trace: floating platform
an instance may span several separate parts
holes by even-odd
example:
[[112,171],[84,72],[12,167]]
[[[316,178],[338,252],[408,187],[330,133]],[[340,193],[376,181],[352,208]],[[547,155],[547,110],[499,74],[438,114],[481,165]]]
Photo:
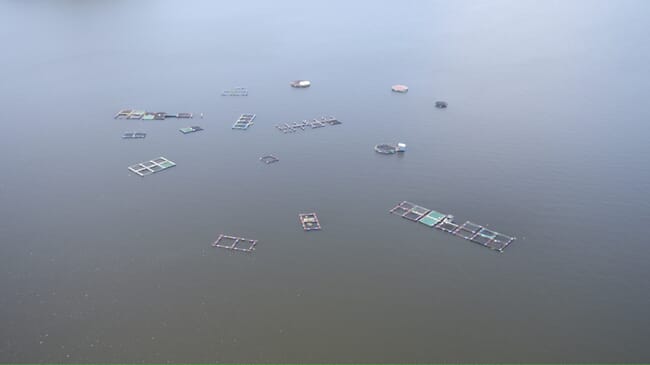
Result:
[[147,120],[163,120],[167,118],[193,118],[193,113],[184,113],[170,114],[163,112],[149,112],[142,110],[123,109],[118,112],[114,117],[114,119],[124,119]]
[[407,201],[403,201],[389,211],[390,213],[402,216],[403,218],[418,222],[430,227],[432,227],[478,244],[496,251],[501,252],[513,242],[516,238],[494,231],[488,229],[481,225],[468,221],[462,224],[458,224],[453,221],[453,216],[428,209]]
[[255,119],[256,115],[254,114],[241,114],[237,121],[233,124],[232,129],[245,130],[249,128],[253,123],[254,118]]
[[398,85],[393,85],[391,88],[393,92],[404,93],[408,92],[408,88],[409,89],[406,85],[396,84]]
[[338,119],[332,116],[326,116],[316,119],[308,120],[304,120],[300,122],[286,123],[282,124],[278,124],[274,127],[283,133],[294,133],[299,130],[304,131],[310,129],[315,129],[330,126],[338,125],[343,124]]
[[160,157],[153,160],[148,161],[130,166],[127,168],[131,171],[139,175],[140,176],[144,176],[159,172],[175,166],[177,165],[170,160],[163,157]]
[[295,88],[306,88],[311,86],[311,82],[307,80],[295,80],[290,83],[291,86]]
[[316,213],[309,213],[305,214],[299,214],[299,219],[302,225],[303,229],[303,230],[307,231],[316,230],[321,230],[321,226],[317,216]]
[[195,132],[201,131],[204,129],[199,126],[192,126],[188,127],[180,128],[179,131],[184,134],[194,133]]
[[238,237],[220,234],[216,241],[212,245],[212,247],[216,247],[223,248],[231,250],[245,252],[250,253],[254,251],[258,240],[254,240]]
[[222,96],[247,96],[248,94],[248,89],[244,87],[237,87],[222,91]]
[[126,132],[122,135],[122,139],[143,139],[146,137],[146,133],[140,132]]
[[279,161],[280,160],[276,157],[272,155],[266,155],[261,157],[260,156],[260,161],[264,162],[265,164],[269,164],[274,163]]
[[437,101],[436,100],[435,105],[437,108],[441,108],[442,109],[447,108],[448,105],[447,102],[443,101]]

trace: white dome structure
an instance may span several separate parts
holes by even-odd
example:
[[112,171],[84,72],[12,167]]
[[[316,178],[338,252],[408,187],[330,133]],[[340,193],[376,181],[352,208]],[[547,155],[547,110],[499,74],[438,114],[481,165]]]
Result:
[[395,92],[404,93],[408,92],[408,87],[405,85],[398,84],[392,86],[392,91]]

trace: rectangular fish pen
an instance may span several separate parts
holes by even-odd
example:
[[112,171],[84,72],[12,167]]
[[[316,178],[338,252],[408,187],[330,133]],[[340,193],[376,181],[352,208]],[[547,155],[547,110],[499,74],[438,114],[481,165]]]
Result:
[[416,221],[430,227],[432,227],[478,244],[496,251],[501,252],[517,238],[490,230],[485,227],[475,223],[468,221],[462,224],[458,224],[453,221],[453,216],[445,214],[419,206],[413,203],[407,201],[403,201],[388,211],[411,221]]
[[338,119],[332,116],[325,117],[321,117],[317,119],[307,120],[303,120],[299,122],[287,123],[283,123],[275,125],[276,129],[283,133],[294,133],[299,130],[304,131],[308,129],[315,129],[330,126],[342,124]]
[[118,112],[114,117],[114,119],[124,119],[147,120],[163,120],[167,118],[193,118],[193,114],[185,112],[174,114],[170,114],[163,112],[150,112],[142,110],[123,109]]
[[255,119],[256,115],[254,114],[241,114],[237,121],[233,124],[232,129],[245,130],[249,128],[253,123],[254,118]]
[[146,137],[146,133],[140,132],[127,132],[122,135],[123,140],[124,139],[143,139]]
[[222,91],[222,96],[247,96],[248,94],[248,89],[244,87],[237,87]]
[[212,247],[224,248],[226,249],[250,253],[254,251],[257,244],[258,240],[254,240],[238,237],[228,235],[220,234],[216,241],[212,245]]
[[153,160],[148,161],[133,165],[128,167],[129,170],[143,177],[144,176],[159,172],[175,166],[177,165],[170,160],[163,157],[160,157]]
[[308,213],[306,214],[299,214],[299,219],[303,228],[304,231],[319,230],[321,230],[321,226],[318,218],[316,214],[317,213]]

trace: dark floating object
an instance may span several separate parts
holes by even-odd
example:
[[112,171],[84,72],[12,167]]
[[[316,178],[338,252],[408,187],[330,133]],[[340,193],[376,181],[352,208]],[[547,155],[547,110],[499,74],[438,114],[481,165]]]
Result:
[[443,101],[436,101],[435,104],[436,107],[439,108],[444,109],[442,108],[447,108],[448,105],[447,102]]
[[192,126],[188,127],[181,128],[178,130],[184,134],[187,134],[195,132],[201,131],[204,129],[199,126]]
[[379,144],[374,147],[374,148],[377,153],[384,154],[395,154],[397,151],[397,147],[392,145],[386,144]]
[[138,132],[127,132],[123,134],[122,138],[125,139],[143,139],[146,137],[146,133]]
[[384,154],[394,154],[398,152],[401,153],[406,152],[406,144],[404,143],[397,143],[397,145],[385,144],[379,144],[374,147],[374,148],[377,153]]
[[264,162],[265,164],[269,164],[274,163],[279,161],[280,160],[276,157],[272,155],[266,155],[261,157],[260,156],[260,161]]

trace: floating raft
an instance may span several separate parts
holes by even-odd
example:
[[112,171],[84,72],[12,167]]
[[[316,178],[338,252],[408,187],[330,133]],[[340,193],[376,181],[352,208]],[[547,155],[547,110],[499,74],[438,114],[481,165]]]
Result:
[[276,157],[272,155],[266,155],[261,157],[260,156],[260,161],[264,162],[265,164],[269,164],[274,163],[279,161],[280,160]]
[[237,87],[222,91],[222,96],[247,96],[248,94],[248,89],[244,87]]
[[163,120],[167,118],[193,118],[193,113],[184,113],[170,114],[163,112],[149,112],[142,110],[123,109],[118,112],[114,117],[114,119],[125,119],[148,120]]
[[190,126],[192,127],[187,127],[181,128],[178,130],[184,134],[187,134],[195,132],[201,131],[204,129],[199,126]]
[[220,234],[216,241],[212,245],[212,247],[216,247],[228,249],[238,251],[250,253],[254,251],[258,240],[245,239],[245,238],[226,235]]
[[253,124],[253,120],[255,119],[256,115],[254,114],[241,114],[237,121],[233,124],[232,129],[246,130],[247,129]]
[[292,124],[286,123],[277,125],[274,127],[283,133],[294,133],[300,130],[304,131],[308,129],[315,129],[324,127],[328,126],[332,126],[342,124],[338,119],[332,116],[325,117],[321,117],[317,119],[308,120],[304,120],[300,122],[293,122]]
[[122,135],[123,140],[124,139],[143,139],[146,137],[146,133],[138,132],[127,132]]
[[163,157],[159,157],[159,158],[145,162],[133,165],[128,167],[129,170],[141,176],[149,175],[175,166],[176,164],[170,160]]
[[290,83],[291,86],[295,88],[305,88],[310,87],[311,83],[310,81],[306,80],[295,80]]
[[433,227],[499,252],[503,252],[504,249],[513,242],[516,238],[505,235],[495,231],[490,230],[485,227],[475,223],[468,221],[462,224],[458,224],[453,221],[453,216],[428,209],[407,201],[403,201],[388,212],[399,215],[406,219],[424,224],[429,227]]
[[321,226],[317,216],[316,213],[309,213],[305,214],[299,214],[299,219],[302,225],[303,229],[303,230],[307,231],[316,230],[321,230]]

